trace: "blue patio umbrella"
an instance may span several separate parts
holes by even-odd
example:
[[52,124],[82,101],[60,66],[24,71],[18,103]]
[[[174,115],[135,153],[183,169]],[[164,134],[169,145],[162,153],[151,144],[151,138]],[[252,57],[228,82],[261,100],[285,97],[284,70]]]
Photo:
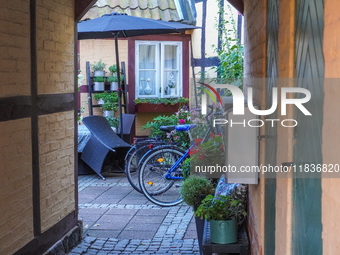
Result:
[[[174,22],[169,22],[144,18],[132,16],[115,12],[110,13],[112,14],[107,14],[95,19],[83,21],[78,24],[78,40],[87,39],[92,39],[115,38],[115,44],[116,60],[118,81],[120,81],[120,73],[118,49],[118,37],[129,37],[145,35],[177,33],[182,33],[188,30],[199,28],[195,26]],[[118,95],[119,101],[119,111],[120,120],[122,120],[121,101],[121,84],[119,83]],[[123,130],[122,121],[120,121],[120,129],[121,137],[123,137]]]

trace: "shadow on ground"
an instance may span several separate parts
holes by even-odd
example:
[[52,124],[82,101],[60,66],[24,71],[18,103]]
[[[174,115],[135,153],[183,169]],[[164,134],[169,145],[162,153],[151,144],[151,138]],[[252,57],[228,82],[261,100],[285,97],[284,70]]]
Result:
[[139,193],[132,188],[128,182],[124,174],[120,173],[111,174],[105,181],[95,175],[83,175],[78,177],[79,201],[79,219],[83,221],[84,237],[82,243],[72,250],[71,255],[80,254],[174,254],[199,254],[196,231],[193,218],[193,213],[191,208],[183,204],[176,206],[163,208],[153,204],[146,199],[143,194]]

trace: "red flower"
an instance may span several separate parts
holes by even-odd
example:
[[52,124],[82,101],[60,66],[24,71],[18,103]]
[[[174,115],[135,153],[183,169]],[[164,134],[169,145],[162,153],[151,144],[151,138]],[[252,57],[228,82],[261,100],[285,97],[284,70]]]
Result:
[[221,151],[224,151],[224,148],[222,144],[221,145]]
[[215,137],[214,133],[211,133],[211,138],[214,138]]
[[200,156],[200,160],[203,160],[205,155],[202,153]]
[[184,119],[180,119],[179,122],[181,124],[185,124],[185,120]]
[[149,144],[149,149],[152,149],[152,144]]
[[200,144],[203,140],[202,138],[199,138],[195,140],[195,146],[199,146]]
[[189,149],[189,155],[195,155],[197,152],[197,150],[193,149]]

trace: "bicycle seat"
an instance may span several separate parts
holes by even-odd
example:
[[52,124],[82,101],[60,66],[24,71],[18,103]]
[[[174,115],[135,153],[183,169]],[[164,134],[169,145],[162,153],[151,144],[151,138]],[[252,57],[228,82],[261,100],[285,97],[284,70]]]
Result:
[[191,129],[196,127],[198,125],[194,124],[187,124],[185,125],[179,125],[175,126],[176,131],[187,131]]
[[164,132],[170,132],[174,130],[176,126],[174,125],[170,125],[172,126],[161,126],[159,129]]

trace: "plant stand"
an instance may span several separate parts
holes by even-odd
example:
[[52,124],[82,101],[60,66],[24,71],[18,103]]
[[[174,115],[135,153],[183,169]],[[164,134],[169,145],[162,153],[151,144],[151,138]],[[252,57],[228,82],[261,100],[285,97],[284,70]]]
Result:
[[[93,109],[94,107],[98,107],[102,106],[97,102],[97,104],[93,104],[92,99],[92,95],[96,93],[100,93],[105,91],[109,92],[113,91],[110,89],[105,87],[105,83],[104,82],[104,86],[100,87],[98,91],[95,91],[94,84],[93,86],[93,81],[94,77],[91,76],[90,66],[90,62],[88,60],[86,63],[86,69],[88,80],[88,95],[89,101],[88,99],[89,108],[88,106],[89,111],[89,115],[93,115]],[[120,112],[124,111],[124,114],[128,112],[127,104],[126,85],[125,64],[126,63],[122,62],[122,75],[124,75],[124,80],[122,83],[122,92],[123,102],[120,109],[119,110]],[[106,72],[104,72],[99,75],[104,77],[105,73]]]
[[236,243],[228,244],[217,244],[211,243],[210,238],[209,228],[209,224],[210,223],[205,220],[202,244],[202,254],[205,255],[210,255],[214,253],[228,253],[245,255],[249,255],[249,241],[248,236],[246,230],[245,224],[242,225],[238,232],[238,240]]
[[202,244],[204,228],[205,219],[201,219],[200,217],[196,217],[195,215],[194,219],[195,217],[196,233],[197,231],[198,242],[199,246],[200,254],[202,254]]

